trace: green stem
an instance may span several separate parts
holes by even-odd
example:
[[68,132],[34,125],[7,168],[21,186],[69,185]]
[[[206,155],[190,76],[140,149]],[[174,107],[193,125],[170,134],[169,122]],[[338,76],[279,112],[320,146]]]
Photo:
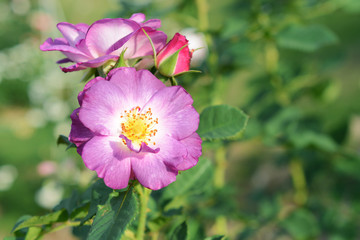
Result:
[[154,62],[157,67],[157,55],[155,47],[152,40],[149,36],[145,30],[145,29],[142,28],[142,29],[144,33],[148,39],[151,45],[153,52],[154,58]]
[[[220,189],[224,187],[225,185],[226,165],[226,147],[223,145],[217,149],[215,153],[215,158],[216,166],[215,171],[214,184],[215,188]],[[227,220],[225,216],[224,215],[220,215],[216,217],[215,221],[215,225],[216,233],[219,234],[227,235]]]
[[106,75],[102,67],[101,66],[97,68],[97,71],[100,77],[106,78]]
[[198,13],[198,20],[199,22],[198,27],[199,25],[199,30],[204,32],[207,31],[209,23],[208,16],[208,12],[209,8],[207,3],[206,0],[196,0],[197,9]]
[[265,44],[264,59],[265,57],[265,66],[266,70],[270,77],[270,82],[273,87],[274,87],[276,99],[277,99],[278,103],[282,105],[282,106],[286,106],[290,104],[290,98],[284,87],[282,78],[278,72],[279,56],[279,52],[275,42],[271,41],[267,41]]
[[140,185],[137,185],[136,188],[137,192],[138,190],[140,201],[140,207],[139,220],[136,237],[137,240],[143,240],[145,235],[145,227],[146,223],[147,207],[149,198],[151,191],[150,189],[145,188]]
[[215,171],[214,176],[215,174],[214,182],[214,186],[219,189],[223,187],[224,187],[225,183],[226,165],[226,151],[225,146],[222,145],[221,147],[217,148],[215,155],[216,168]]
[[297,158],[293,158],[290,162],[290,171],[292,179],[294,186],[295,192],[294,196],[294,200],[297,205],[301,206],[305,204],[308,198],[308,194],[307,189],[305,176],[301,160]]
[[226,235],[228,235],[227,228],[227,220],[225,216],[223,215],[219,215],[221,216],[217,216],[215,221],[216,231],[217,234]]
[[153,232],[151,236],[151,239],[154,240],[158,240],[159,238],[159,232]]
[[155,78],[156,76],[157,78],[159,73],[157,69],[156,72],[154,74]]
[[170,80],[172,86],[177,86],[178,84],[177,79],[176,81],[175,77],[171,77]]

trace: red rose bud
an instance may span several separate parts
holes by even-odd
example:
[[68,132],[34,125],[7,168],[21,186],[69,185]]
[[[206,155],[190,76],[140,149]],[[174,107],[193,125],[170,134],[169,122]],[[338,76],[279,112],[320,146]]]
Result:
[[177,32],[174,36],[157,55],[156,62],[156,66],[159,72],[163,75],[168,77],[172,77],[188,71],[189,71],[190,67],[190,61],[192,56],[192,52],[190,52],[188,45],[188,40],[182,35]]

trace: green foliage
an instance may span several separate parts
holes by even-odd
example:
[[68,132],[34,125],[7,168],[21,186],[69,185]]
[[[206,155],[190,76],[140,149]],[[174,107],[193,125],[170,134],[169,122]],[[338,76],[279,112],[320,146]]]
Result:
[[67,217],[66,211],[62,210],[61,210],[42,216],[37,216],[31,217],[22,222],[13,229],[14,232],[19,230],[23,228],[32,227],[39,227],[43,225],[53,224],[51,223],[66,221]]
[[63,144],[67,145],[66,151],[67,150],[71,148],[75,148],[76,146],[75,144],[69,141],[68,137],[67,137],[63,135],[59,135],[58,139],[57,140],[57,144],[60,145],[58,144]]
[[[171,199],[177,196],[181,196],[185,194],[194,192],[203,191],[206,184],[211,176],[213,169],[213,165],[210,160],[201,157],[198,163],[195,167],[181,173],[177,176],[177,180],[164,189],[163,196],[162,194],[163,199]],[[197,187],[202,185],[202,188]]]
[[174,231],[170,239],[173,240],[183,240],[187,239],[187,226],[186,222],[184,222],[180,224]]
[[295,211],[288,217],[281,223],[285,229],[289,232],[294,239],[298,239],[301,240],[317,238],[318,234],[319,236],[320,230],[317,221],[315,217],[310,211],[303,209],[299,209]]
[[224,236],[220,235],[216,235],[214,236],[205,238],[205,240],[223,240],[226,238]]
[[83,218],[83,223],[88,220],[92,218],[96,213],[99,205],[104,205],[107,200],[109,195],[113,190],[107,187],[102,179],[99,179],[92,185],[91,190],[91,194],[90,205],[87,216]]
[[131,187],[127,191],[123,192],[114,192],[110,194],[108,199],[104,205],[98,205],[98,210],[93,223],[90,229],[89,234],[87,239],[91,240],[106,239],[120,239],[128,225],[129,225],[134,218],[137,211],[137,203]]
[[281,47],[309,52],[317,50],[325,46],[337,43],[338,39],[332,31],[326,27],[321,25],[309,25],[305,26],[297,25],[290,25],[278,33],[276,37],[277,42],[279,45]]
[[350,12],[351,13],[356,13],[360,12],[360,5],[359,1],[355,0],[332,0],[332,2],[338,5],[346,11]]
[[198,133],[202,138],[210,140],[219,139],[224,139],[233,137],[242,133],[245,129],[247,123],[248,117],[244,112],[236,108],[226,105],[220,105],[218,106],[212,106],[204,109],[200,116],[200,122],[199,126]]
[[[132,187],[116,191],[109,188],[105,185],[102,179],[94,182],[86,191],[81,194],[76,191],[73,192],[69,198],[63,200],[55,207],[53,212],[43,216],[22,216],[15,225],[13,231],[18,236],[26,237],[24,239],[35,239],[51,230],[54,224],[64,224],[60,227],[75,226],[74,231],[80,238],[87,239],[119,239],[123,234],[125,230],[135,217],[137,212],[137,202]],[[90,226],[88,226],[90,222],[94,223]]]
[[25,238],[25,240],[34,240],[38,239],[38,237],[42,230],[41,227],[30,227]]

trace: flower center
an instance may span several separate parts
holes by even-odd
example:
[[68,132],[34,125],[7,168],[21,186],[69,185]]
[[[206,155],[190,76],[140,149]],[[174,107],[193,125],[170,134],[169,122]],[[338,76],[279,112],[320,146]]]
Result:
[[[140,112],[141,108],[138,106],[129,111],[125,110],[123,115],[119,117],[124,121],[121,124],[122,134],[130,140],[131,140],[133,144],[140,146],[143,141],[147,145],[151,144],[155,145],[155,143],[150,139],[155,136],[158,130],[155,128],[158,123],[158,118],[154,119],[152,116],[151,107],[144,113]],[[125,139],[121,139],[125,145],[127,145]]]

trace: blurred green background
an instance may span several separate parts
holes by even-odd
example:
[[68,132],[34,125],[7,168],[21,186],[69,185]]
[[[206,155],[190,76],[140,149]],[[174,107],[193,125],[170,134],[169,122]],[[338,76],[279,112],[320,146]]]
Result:
[[19,216],[47,213],[62,197],[68,196],[73,188],[85,187],[94,175],[83,166],[81,159],[73,149],[65,152],[65,147],[55,145],[59,134],[68,135],[70,128],[70,113],[77,107],[76,96],[83,86],[80,80],[83,72],[63,74],[55,62],[62,57],[60,53],[42,53],[38,46],[49,37],[61,37],[55,24],[62,21],[91,23],[105,17],[130,17],[133,12],[144,12],[148,18],[161,18],[163,30],[171,38],[174,33],[181,31],[191,40],[206,47],[199,52],[193,68],[203,72],[180,77],[179,81],[193,96],[196,108],[200,111],[210,104],[226,103],[242,109],[251,117],[242,140],[203,143],[204,155],[216,163],[214,183],[219,190],[217,199],[206,203],[196,217],[205,224],[208,234],[223,233],[231,239],[324,239],[337,240],[360,239],[360,67],[360,2],[356,0],[195,0],[74,1],[66,0],[1,0],[0,8],[0,238],[8,235]]

